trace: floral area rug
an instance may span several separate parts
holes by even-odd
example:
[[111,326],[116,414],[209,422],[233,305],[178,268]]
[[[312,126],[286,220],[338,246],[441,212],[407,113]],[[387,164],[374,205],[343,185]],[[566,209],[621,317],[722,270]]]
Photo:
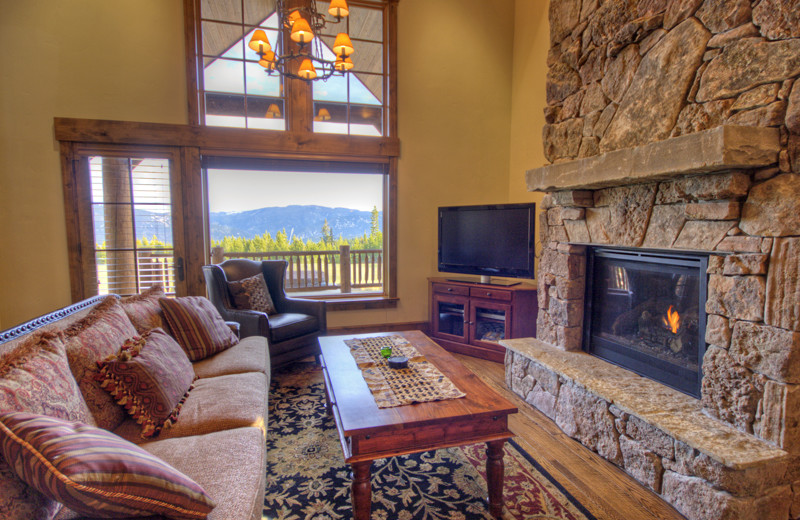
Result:
[[[326,415],[323,377],[319,366],[301,363],[275,372],[270,393],[267,476],[263,515],[264,520],[335,520],[353,518],[350,497],[351,469],[344,461],[334,421]],[[485,471],[486,449],[483,443],[377,460],[372,465],[372,520],[455,520],[492,519],[484,499],[486,495]],[[595,520],[593,516],[570,495],[525,452],[512,441],[505,446],[504,519]]]

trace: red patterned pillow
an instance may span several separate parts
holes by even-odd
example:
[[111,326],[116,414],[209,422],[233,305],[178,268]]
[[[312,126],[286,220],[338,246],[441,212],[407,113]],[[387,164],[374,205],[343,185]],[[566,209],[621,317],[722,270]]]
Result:
[[162,286],[159,284],[151,287],[137,295],[121,298],[120,303],[131,322],[140,334],[149,329],[158,328],[165,329],[166,325],[161,308],[158,302],[159,298],[165,297],[165,293]]
[[162,297],[159,301],[171,331],[177,341],[192,361],[200,360],[227,349],[238,343],[238,339],[225,322],[217,310],[209,300],[203,297],[191,296],[172,299]]
[[144,450],[110,432],[83,424],[27,413],[0,414],[0,451],[20,478],[49,498],[59,501],[77,513],[93,517],[115,517],[161,515],[176,519],[203,519],[216,505],[197,483],[165,462]]
[[69,365],[98,427],[109,430],[114,430],[125,420],[126,414],[124,409],[115,402],[107,392],[102,389],[96,378],[99,369],[97,363],[118,352],[126,340],[138,334],[115,296],[111,295],[95,307],[88,315],[65,330],[64,337]]
[[228,287],[234,301],[234,306],[238,309],[244,309],[253,310],[266,313],[271,315],[277,312],[262,273],[258,273],[257,275],[228,283]]
[[[62,419],[93,424],[93,419],[70,370],[63,343],[57,335],[50,333],[35,334],[0,363],[0,412],[10,412],[19,411],[50,415]],[[20,480],[0,456],[0,518],[11,520],[28,520],[34,518],[52,519],[62,507],[59,503],[43,495]]]
[[191,363],[182,349],[175,340],[158,327],[148,331],[125,342],[119,353],[101,362],[98,376],[102,387],[112,395],[142,427],[141,436],[145,438],[157,436],[163,427],[169,427],[176,421],[181,407],[193,386],[195,376]]

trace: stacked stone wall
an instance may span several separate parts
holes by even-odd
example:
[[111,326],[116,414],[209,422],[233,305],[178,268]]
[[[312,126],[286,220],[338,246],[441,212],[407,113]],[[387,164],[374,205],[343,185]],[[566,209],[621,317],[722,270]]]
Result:
[[550,2],[551,45],[548,57],[546,124],[543,130],[544,153],[550,163],[597,155],[725,125],[776,127],[781,129],[780,171],[800,173],[800,85],[794,86],[800,71],[800,11],[795,0],[560,0]]

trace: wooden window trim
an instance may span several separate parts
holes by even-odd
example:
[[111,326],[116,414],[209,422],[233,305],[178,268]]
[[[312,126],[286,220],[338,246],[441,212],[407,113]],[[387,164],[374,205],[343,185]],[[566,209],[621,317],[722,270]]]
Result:
[[[176,153],[175,166],[180,185],[175,187],[184,221],[184,244],[204,244],[203,248],[186,248],[184,257],[186,277],[185,286],[178,289],[180,294],[205,294],[205,284],[201,267],[210,261],[204,228],[205,217],[204,188],[201,167],[201,154],[316,160],[383,163],[387,165],[387,182],[384,205],[386,262],[384,296],[375,296],[331,299],[330,310],[350,310],[395,307],[397,303],[397,189],[399,143],[397,139],[320,134],[305,134],[309,141],[293,140],[291,132],[283,132],[164,124],[65,118],[54,118],[56,140],[60,142],[70,266],[70,277],[73,301],[86,298],[82,275],[81,233],[78,212],[81,205],[76,184],[79,180],[74,162],[80,153],[89,150],[110,153],[114,151],[137,153],[149,151],[162,154]],[[268,145],[272,139],[290,144],[283,153]],[[353,149],[353,153],[343,153],[342,147]]]

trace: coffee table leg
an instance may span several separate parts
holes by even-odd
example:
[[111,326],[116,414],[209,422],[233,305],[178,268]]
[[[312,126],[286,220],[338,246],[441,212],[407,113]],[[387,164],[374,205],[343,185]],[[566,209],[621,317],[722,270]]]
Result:
[[503,503],[502,498],[504,474],[503,448],[505,440],[487,442],[487,459],[486,466],[487,482],[489,498],[489,506],[490,512],[494,518],[501,519]]
[[351,465],[354,477],[351,487],[351,499],[353,507],[353,514],[354,520],[369,520],[371,512],[371,486],[370,482],[371,468],[371,461],[366,461],[355,463]]

